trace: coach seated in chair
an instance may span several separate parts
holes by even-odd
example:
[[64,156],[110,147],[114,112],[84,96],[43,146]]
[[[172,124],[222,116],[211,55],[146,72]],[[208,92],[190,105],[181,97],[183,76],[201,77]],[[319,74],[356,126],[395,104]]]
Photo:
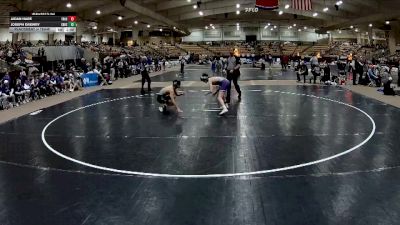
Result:
[[298,67],[297,78],[298,82],[302,81],[301,80],[300,76],[303,76],[304,82],[305,84],[306,82],[306,78],[308,75],[308,68],[306,64],[305,65],[304,61],[301,61],[300,64],[299,69]]
[[389,77],[387,81],[384,83],[384,87],[383,91],[384,95],[389,95],[393,96],[396,95],[396,94],[393,88],[392,87],[392,79],[393,81],[392,77]]
[[368,76],[371,81],[372,82],[368,85],[371,86],[372,86],[374,82],[377,87],[380,87],[381,85],[381,78],[380,76],[376,74],[376,66],[372,65],[371,64],[368,70]]

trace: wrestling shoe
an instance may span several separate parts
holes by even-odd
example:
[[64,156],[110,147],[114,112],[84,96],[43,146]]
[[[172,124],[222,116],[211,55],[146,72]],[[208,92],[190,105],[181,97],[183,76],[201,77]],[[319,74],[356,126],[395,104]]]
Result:
[[[229,106],[226,102],[225,106],[228,110],[229,108]],[[218,108],[222,110],[223,108],[224,110],[224,106],[222,106]]]
[[227,110],[229,109],[225,108],[219,113],[219,115],[223,115],[229,111]]

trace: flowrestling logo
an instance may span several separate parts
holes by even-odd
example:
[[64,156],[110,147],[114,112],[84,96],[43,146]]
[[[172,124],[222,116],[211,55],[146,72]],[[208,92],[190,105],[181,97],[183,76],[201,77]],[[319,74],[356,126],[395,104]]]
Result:
[[260,10],[257,8],[245,8],[245,12],[248,13],[256,13]]

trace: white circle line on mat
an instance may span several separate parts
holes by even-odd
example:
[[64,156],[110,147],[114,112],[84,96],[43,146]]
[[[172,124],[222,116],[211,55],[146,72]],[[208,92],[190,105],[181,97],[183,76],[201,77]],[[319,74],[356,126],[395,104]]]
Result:
[[[216,174],[174,174],[152,173],[134,171],[124,170],[106,167],[101,166],[81,161],[65,155],[53,148],[46,140],[46,130],[54,123],[58,120],[77,111],[102,104],[118,101],[134,98],[137,96],[131,96],[113,99],[92,104],[75,109],[57,117],[48,123],[43,129],[41,135],[42,141],[46,148],[58,156],[74,163],[75,163],[92,168],[117,173],[150,177],[173,178],[212,178],[235,177],[258,175],[271,173],[290,170],[309,166],[325,162],[342,156],[350,153],[367,143],[374,135],[376,130],[376,126],[375,122],[371,116],[361,109],[346,103],[328,98],[311,95],[307,95],[305,96],[337,103],[352,108],[362,113],[369,119],[372,124],[372,129],[368,137],[360,143],[355,146],[340,153],[321,159],[309,162],[278,168],[258,171],[234,173]],[[274,91],[274,92],[284,94],[292,94],[289,92]]]

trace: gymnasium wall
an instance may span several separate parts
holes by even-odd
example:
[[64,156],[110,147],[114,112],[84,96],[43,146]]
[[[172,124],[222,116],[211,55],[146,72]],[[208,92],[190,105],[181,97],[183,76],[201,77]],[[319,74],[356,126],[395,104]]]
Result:
[[239,30],[235,27],[230,27],[222,29],[210,29],[206,30],[200,29],[191,30],[191,34],[188,36],[183,38],[183,42],[192,42],[215,41],[246,41],[246,35],[257,35],[257,40],[274,41],[291,41],[312,42],[316,42],[321,39],[327,38],[329,35],[321,35],[317,34],[312,30],[299,32],[293,29],[285,29],[275,30],[271,31],[270,29],[245,27],[246,28],[239,28]]
[[7,28],[0,28],[0,42],[6,42],[8,40],[10,43],[12,40],[12,35],[13,34],[9,33],[9,29]]

